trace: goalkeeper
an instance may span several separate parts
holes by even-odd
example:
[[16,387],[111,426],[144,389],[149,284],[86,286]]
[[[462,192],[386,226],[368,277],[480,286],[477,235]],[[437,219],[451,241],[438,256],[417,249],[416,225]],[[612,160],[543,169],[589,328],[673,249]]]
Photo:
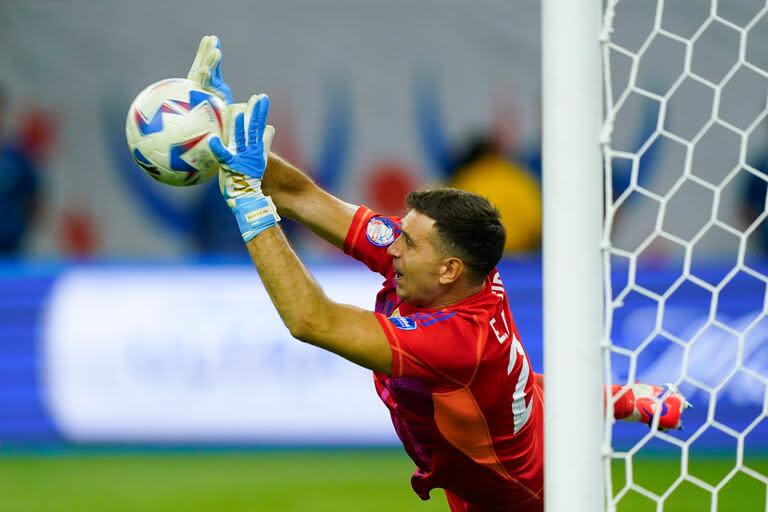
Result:
[[[247,105],[231,105],[227,141],[213,137],[208,143],[221,164],[220,189],[236,218],[248,251],[279,314],[294,337],[330,351],[373,371],[376,391],[390,411],[395,430],[416,466],[411,482],[414,491],[425,501],[435,487],[444,489],[451,511],[543,511],[543,401],[540,377],[534,374],[512,317],[501,278],[495,267],[502,255],[506,235],[497,211],[483,197],[447,188],[410,193],[406,201],[410,209],[403,219],[387,216],[344,202],[324,191],[302,172],[269,150],[275,130],[267,124],[269,98],[261,95],[252,97]],[[373,312],[334,302],[327,297],[292,250],[279,227],[280,214],[296,220],[385,278]],[[658,424],[660,428],[676,428],[685,402],[676,391],[640,385],[624,389],[615,409],[618,416]],[[203,39],[189,77],[231,103],[231,92],[221,78],[219,39],[209,35]]]

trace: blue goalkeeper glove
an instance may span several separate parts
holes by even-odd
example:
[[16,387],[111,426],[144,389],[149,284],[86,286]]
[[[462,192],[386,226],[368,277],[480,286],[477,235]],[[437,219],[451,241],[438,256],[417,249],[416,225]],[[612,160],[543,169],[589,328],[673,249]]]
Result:
[[203,36],[200,42],[198,50],[193,63],[188,74],[187,79],[196,83],[202,88],[214,93],[224,101],[228,105],[233,103],[233,96],[230,88],[224,81],[221,74],[221,67],[222,55],[220,42],[217,36],[213,35]]
[[[246,243],[265,230],[276,225],[280,218],[270,197],[263,195],[261,188],[261,181],[265,172],[272,139],[274,135],[274,128],[266,123],[269,110],[269,98],[264,94],[252,96],[245,108],[245,112],[240,111],[235,114],[232,132],[229,137],[230,145],[227,149],[219,138],[214,136],[209,139],[209,146],[220,164],[219,183],[222,194],[235,215],[243,238]],[[245,123],[246,113],[248,117],[248,129],[246,137]],[[241,110],[242,106],[233,105],[235,109]]]
[[214,94],[224,101],[228,105],[223,111],[223,136],[225,143],[229,143],[229,137],[233,116],[245,106],[233,104],[233,96],[230,88],[224,81],[221,74],[221,67],[222,55],[220,42],[217,36],[213,35],[203,36],[200,42],[196,56],[186,78],[201,88]]

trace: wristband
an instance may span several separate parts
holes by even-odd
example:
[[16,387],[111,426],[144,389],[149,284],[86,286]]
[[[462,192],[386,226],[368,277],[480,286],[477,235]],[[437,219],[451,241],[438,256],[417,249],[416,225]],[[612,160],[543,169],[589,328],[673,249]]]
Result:
[[260,197],[247,197],[238,199],[232,209],[235,216],[244,241],[247,243],[260,233],[269,228],[276,225],[281,219],[270,196],[262,196]]

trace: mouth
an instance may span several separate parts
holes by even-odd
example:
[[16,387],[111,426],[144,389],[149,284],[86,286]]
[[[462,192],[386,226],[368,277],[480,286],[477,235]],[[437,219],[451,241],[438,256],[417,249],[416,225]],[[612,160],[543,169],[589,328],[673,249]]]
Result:
[[395,271],[395,280],[398,281],[403,277],[403,274],[397,271]]

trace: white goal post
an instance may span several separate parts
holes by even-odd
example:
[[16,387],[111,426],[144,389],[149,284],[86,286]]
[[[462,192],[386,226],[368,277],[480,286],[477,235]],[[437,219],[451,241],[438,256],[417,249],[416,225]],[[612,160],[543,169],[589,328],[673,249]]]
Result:
[[[768,219],[768,1],[761,0],[544,0],[542,12],[544,329],[545,413],[545,503],[548,512],[587,512],[768,510]],[[629,385],[637,381],[677,386],[696,408],[682,416],[686,431],[665,432],[613,421],[611,399],[603,412],[602,384]]]
[[548,512],[593,512],[601,510],[604,502],[601,446],[603,439],[603,405],[600,343],[602,328],[602,278],[600,245],[602,226],[602,161],[599,137],[602,121],[602,80],[599,35],[601,23],[601,2],[597,0],[544,0],[542,13],[543,237],[544,367],[545,382],[545,505]]

